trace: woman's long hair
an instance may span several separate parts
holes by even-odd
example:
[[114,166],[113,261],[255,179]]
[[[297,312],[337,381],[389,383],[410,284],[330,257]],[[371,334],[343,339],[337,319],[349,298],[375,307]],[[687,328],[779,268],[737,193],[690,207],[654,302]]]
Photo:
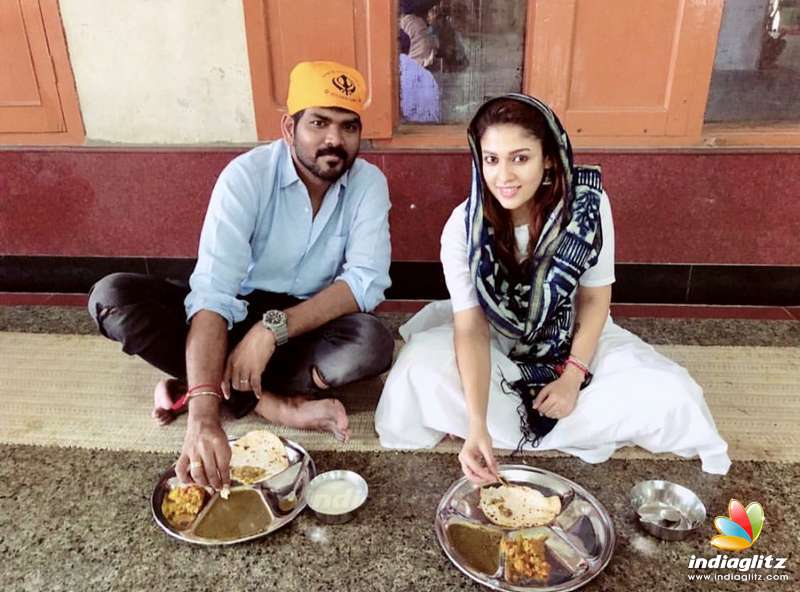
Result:
[[[564,195],[564,176],[563,165],[555,139],[542,113],[535,108],[520,101],[509,99],[497,99],[486,106],[478,116],[473,125],[474,133],[479,146],[484,133],[491,125],[508,124],[518,125],[541,141],[544,159],[550,158],[553,168],[552,185],[541,184],[529,204],[529,255],[533,253],[543,226],[546,219]],[[494,252],[503,265],[512,275],[519,276],[527,267],[530,257],[519,264],[515,255],[516,243],[511,211],[504,209],[495,198],[483,180],[484,197],[483,202],[484,215],[494,230]]]

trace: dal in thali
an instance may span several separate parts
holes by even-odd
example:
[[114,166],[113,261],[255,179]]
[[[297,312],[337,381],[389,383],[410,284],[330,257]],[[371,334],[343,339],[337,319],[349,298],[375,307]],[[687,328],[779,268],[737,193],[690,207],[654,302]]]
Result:
[[462,523],[453,523],[448,528],[448,534],[453,546],[469,567],[487,575],[491,575],[497,572],[500,562],[500,543],[504,535],[496,529]]
[[561,502],[558,496],[545,497],[541,492],[534,488],[517,485],[502,485],[496,486],[483,487],[480,492],[480,507],[487,519],[499,526],[510,528],[522,528],[545,525],[551,522],[561,512]]
[[271,516],[260,493],[252,489],[232,490],[228,500],[218,497],[212,504],[207,512],[199,522],[194,532],[196,536],[207,539],[224,540],[232,540],[256,534],[265,530],[271,521]]

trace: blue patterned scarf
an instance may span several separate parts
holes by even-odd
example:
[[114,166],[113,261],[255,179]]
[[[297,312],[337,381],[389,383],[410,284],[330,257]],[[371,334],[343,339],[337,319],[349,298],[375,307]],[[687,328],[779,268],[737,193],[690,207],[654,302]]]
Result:
[[[474,124],[487,103],[478,111],[468,132],[473,161],[472,187],[466,210],[466,224],[470,270],[480,304],[490,323],[499,333],[517,341],[509,356],[519,367],[522,378],[512,383],[503,380],[503,385],[518,395],[522,436],[519,449],[528,441],[535,447],[558,421],[540,414],[531,406],[539,391],[560,376],[557,369],[570,355],[574,320],[573,297],[582,274],[596,263],[602,244],[599,207],[602,190],[600,167],[574,166],[570,141],[557,116],[540,100],[521,94],[510,94],[496,99],[514,99],[538,109],[544,116],[557,142],[564,171],[564,195],[544,223],[537,244],[529,246],[530,274],[524,283],[512,277],[493,251],[494,229],[484,217],[483,203],[485,186],[482,174],[482,158]],[[592,375],[588,375],[581,388],[588,385]]]

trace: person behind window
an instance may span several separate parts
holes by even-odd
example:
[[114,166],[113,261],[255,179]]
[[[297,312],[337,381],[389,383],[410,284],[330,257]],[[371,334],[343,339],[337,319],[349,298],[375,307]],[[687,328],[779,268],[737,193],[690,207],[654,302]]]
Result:
[[441,119],[440,93],[438,85],[432,73],[420,65],[409,57],[410,40],[407,34],[400,29],[398,36],[400,75],[400,97],[401,113],[404,120],[417,123],[439,123]]
[[553,112],[538,99],[515,93],[490,100],[479,109],[467,130],[474,163],[470,197],[455,208],[441,236],[441,260],[451,301],[430,303],[399,330],[406,343],[388,376],[374,417],[381,444],[389,448],[433,447],[448,433],[465,439],[459,458],[464,475],[477,484],[496,480],[498,468],[491,447],[558,449],[591,462],[603,462],[619,447],[633,443],[653,452],[672,452],[685,457],[699,455],[705,472],[726,473],[730,465],[726,444],[718,434],[700,388],[686,371],[610,319],[609,308],[614,272],[614,232],[611,210],[599,167],[575,166],[568,136]]
[[434,5],[438,4],[439,0],[401,0],[399,5],[400,11],[400,29],[407,34],[410,40],[409,57],[421,66],[427,68],[433,64],[437,49],[436,38],[431,32],[426,18],[429,11]]
[[429,24],[429,30],[436,40],[437,49],[436,56],[441,62],[441,71],[446,72],[460,72],[466,69],[470,63],[460,35],[453,26],[451,17],[444,10],[441,4],[435,4],[428,12],[426,19]]

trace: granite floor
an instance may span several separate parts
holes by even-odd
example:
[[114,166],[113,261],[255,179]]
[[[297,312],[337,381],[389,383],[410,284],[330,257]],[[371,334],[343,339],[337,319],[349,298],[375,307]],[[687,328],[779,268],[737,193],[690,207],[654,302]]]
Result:
[[[432,526],[434,510],[444,490],[461,475],[453,456],[404,453],[314,453],[319,469],[347,468],[360,472],[370,484],[370,499],[351,523],[335,526],[323,525],[306,512],[286,527],[261,540],[230,547],[197,547],[173,540],[160,530],[150,515],[149,496],[160,472],[174,460],[170,455],[11,446],[0,446],[0,475],[0,590],[15,590],[244,590],[429,591],[482,589],[455,570],[437,544]],[[591,490],[612,514],[618,542],[610,565],[584,590],[795,590],[800,509],[794,488],[800,479],[799,465],[737,462],[726,477],[703,475],[697,462],[613,460],[595,467],[573,459],[540,459],[536,465],[568,477]],[[635,523],[625,495],[637,481],[655,476],[688,485],[702,497],[712,515],[724,513],[729,497],[763,503],[767,523],[752,553],[788,558],[787,582],[711,582],[698,585],[688,580],[690,556],[713,557],[717,553],[707,542],[715,532],[710,521],[684,542],[661,542],[643,533]],[[718,569],[720,575],[736,572]],[[757,570],[764,577],[773,572]]]
[[[141,590],[173,588],[179,590],[333,590],[372,591],[481,590],[452,566],[437,544],[432,526],[434,510],[442,494],[461,473],[456,458],[450,455],[388,452],[369,453],[315,452],[318,469],[348,468],[363,474],[370,486],[370,499],[351,524],[324,526],[306,512],[285,528],[257,542],[222,548],[195,547],[175,541],[161,531],[150,516],[149,498],[159,474],[175,460],[170,455],[1,445],[0,456],[0,586],[3,591]],[[800,519],[800,503],[793,488],[800,482],[800,463],[736,462],[725,477],[703,474],[697,461],[643,460],[614,460],[595,466],[570,458],[524,459],[528,462],[563,475],[590,489],[612,514],[617,535],[615,554],[606,570],[583,589],[590,590],[797,590]],[[736,581],[736,570],[692,570],[687,566],[691,556],[711,558],[718,553],[708,542],[715,533],[711,520],[685,541],[666,543],[644,534],[635,523],[627,501],[627,493],[638,480],[655,478],[670,479],[697,491],[711,515],[725,514],[729,498],[762,503],[767,518],[764,529],[754,548],[740,555],[770,555],[787,558],[787,570],[753,570],[759,581]],[[620,319],[615,320],[652,343],[678,344],[800,346],[800,322],[691,319]],[[28,331],[61,333],[94,333],[83,309],[63,307],[0,307],[0,331]],[[688,580],[690,573],[715,574],[725,579],[699,583]],[[383,318],[395,328],[404,317],[387,315]],[[770,581],[765,578],[778,573],[789,581]]]

